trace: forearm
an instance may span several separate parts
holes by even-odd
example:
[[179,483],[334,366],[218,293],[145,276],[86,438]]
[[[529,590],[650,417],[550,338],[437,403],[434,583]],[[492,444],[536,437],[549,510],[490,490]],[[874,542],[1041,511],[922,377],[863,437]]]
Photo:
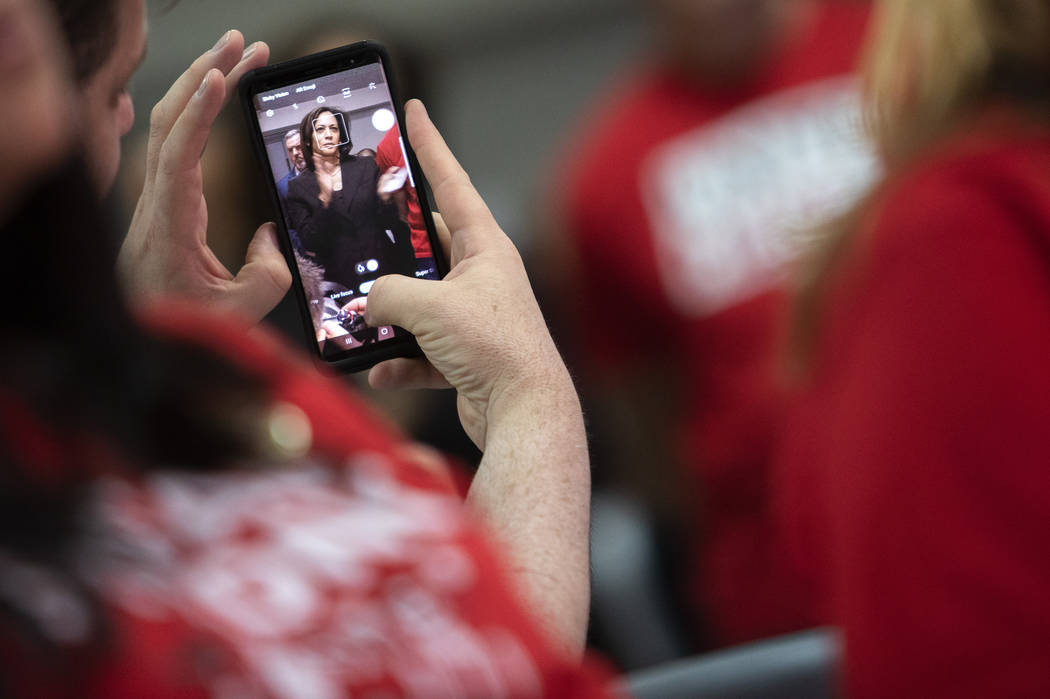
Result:
[[590,469],[584,426],[577,394],[561,361],[541,385],[525,385],[522,390],[506,392],[490,408],[483,460],[469,491],[468,500],[505,554],[525,604],[555,643],[575,658],[581,655],[584,647],[589,605],[589,537]]
[[440,282],[391,274],[377,279],[370,293],[366,314],[369,325],[400,325],[414,334],[427,359],[383,362],[369,376],[374,386],[451,385],[457,389],[460,419],[467,434],[485,453],[467,498],[505,555],[523,600],[554,643],[571,655],[580,655],[584,644],[589,600],[588,544],[590,481],[588,455],[580,405],[568,372],[553,344],[516,249],[501,230],[418,103],[407,104],[409,138],[430,181],[435,183],[434,196],[448,225],[446,250],[452,271]]

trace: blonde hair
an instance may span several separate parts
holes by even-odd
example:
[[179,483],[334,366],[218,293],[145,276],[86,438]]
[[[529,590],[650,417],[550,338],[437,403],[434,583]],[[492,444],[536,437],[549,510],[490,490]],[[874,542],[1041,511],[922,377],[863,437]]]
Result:
[[1047,85],[1047,73],[1050,68],[1050,4],[1043,0],[880,0],[877,4],[873,26],[864,61],[864,85],[871,133],[891,166],[946,133],[981,101],[1019,86],[1001,84],[1031,80],[1041,87]]
[[972,99],[991,62],[992,50],[980,19],[979,0],[884,0],[876,6],[873,29],[864,60],[864,85],[869,130],[884,156],[892,162],[905,155],[942,128]]
[[[1050,0],[878,0],[863,62],[863,81],[868,130],[891,176],[935,142],[949,134],[991,99],[1015,103],[1050,124]],[[807,368],[819,320],[819,309],[829,273],[846,250],[877,194],[872,194],[843,218],[827,226],[800,293],[796,315],[794,359]]]

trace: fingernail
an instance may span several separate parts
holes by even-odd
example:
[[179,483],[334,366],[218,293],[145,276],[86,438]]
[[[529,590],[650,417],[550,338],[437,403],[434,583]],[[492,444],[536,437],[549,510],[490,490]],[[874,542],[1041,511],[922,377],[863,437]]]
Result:
[[206,75],[196,93],[198,97],[202,96],[205,92],[209,81],[210,73]]
[[252,55],[256,50],[258,46],[258,42],[255,42],[247,47],[244,51],[241,58],[242,61],[246,59]]
[[219,39],[212,49],[212,52],[217,52],[223,48],[229,40],[232,30],[227,30]]

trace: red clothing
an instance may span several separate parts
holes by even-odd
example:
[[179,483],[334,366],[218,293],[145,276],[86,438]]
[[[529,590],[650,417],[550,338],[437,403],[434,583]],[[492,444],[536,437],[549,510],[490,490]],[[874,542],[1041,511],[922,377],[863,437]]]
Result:
[[[864,3],[825,2],[810,28],[768,60],[769,65],[750,85],[731,92],[707,91],[661,69],[644,71],[585,122],[586,135],[573,157],[566,204],[569,230],[579,263],[580,298],[572,316],[579,319],[589,367],[610,376],[629,374],[642,362],[667,365],[682,380],[687,404],[679,420],[681,465],[697,482],[704,499],[695,527],[707,539],[696,559],[696,601],[722,643],[741,641],[805,625],[811,617],[798,614],[793,595],[772,572],[771,530],[766,493],[772,428],[780,409],[780,397],[771,377],[784,298],[779,288],[783,269],[793,256],[792,232],[803,231],[822,217],[848,207],[874,177],[874,158],[859,134],[859,101],[850,73],[868,14]],[[624,328],[624,301],[645,320],[641,328]]]
[[[415,187],[411,182],[406,180],[403,190],[407,196],[408,217],[406,221],[410,228],[413,247],[417,258],[433,257],[433,254]],[[381,174],[391,167],[406,167],[404,153],[401,146],[399,129],[391,128],[385,134],[376,149],[376,160]]]
[[831,618],[845,629],[849,697],[1050,696],[1050,557],[1045,537],[1050,509],[1050,362],[1050,134],[998,115],[929,155],[887,185],[830,281],[824,302],[812,384],[787,432],[780,472],[783,510],[796,559]]
[[[395,696],[550,697],[604,696],[602,674],[577,667],[555,654],[516,599],[500,562],[450,486],[406,459],[403,442],[336,382],[292,358],[267,337],[224,320],[202,318],[170,307],[149,322],[160,333],[204,344],[266,380],[275,404],[295,406],[310,419],[314,447],[302,463],[205,474],[157,473],[135,483],[115,477],[100,480],[92,505],[92,521],[99,530],[84,546],[85,575],[105,603],[112,647],[79,688],[77,696],[136,697],[268,696],[275,697]],[[76,599],[62,594],[60,585],[0,555],[0,595],[32,612],[45,589],[68,621],[79,619]],[[54,669],[35,665],[31,654],[13,664],[0,641],[5,687],[22,696],[44,696]],[[77,633],[77,623],[66,623],[66,633]],[[38,582],[20,587],[11,582],[31,579]]]

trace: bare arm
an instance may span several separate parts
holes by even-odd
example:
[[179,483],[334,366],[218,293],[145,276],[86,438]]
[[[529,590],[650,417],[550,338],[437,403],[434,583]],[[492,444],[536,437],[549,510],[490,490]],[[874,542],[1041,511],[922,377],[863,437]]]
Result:
[[588,550],[590,472],[581,412],[573,384],[549,334],[516,249],[502,231],[429,120],[421,104],[413,101],[406,106],[409,135],[447,223],[451,270],[444,281],[429,281],[397,276],[380,277],[371,291],[365,316],[371,325],[396,324],[414,332],[427,359],[388,361],[374,368],[370,378],[376,387],[455,387],[463,427],[485,454],[467,500],[479,514],[515,572],[523,600],[559,647],[574,656],[582,653],[589,601]]
[[589,530],[590,468],[582,415],[576,394],[566,370],[549,377],[546,387],[530,386],[518,393],[509,393],[489,410],[487,439],[481,464],[469,491],[468,502],[480,515],[497,543],[501,544],[517,580],[524,600],[560,647],[572,656],[579,656],[584,648],[589,604]]

